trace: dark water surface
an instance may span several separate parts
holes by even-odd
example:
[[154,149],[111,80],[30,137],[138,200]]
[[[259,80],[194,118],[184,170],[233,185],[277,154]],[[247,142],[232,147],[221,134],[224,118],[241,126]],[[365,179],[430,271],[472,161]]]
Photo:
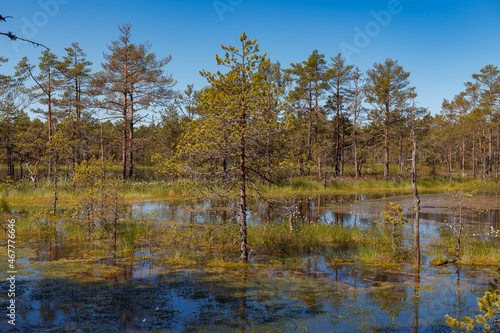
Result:
[[[70,260],[86,245],[63,242],[62,237],[45,239],[31,239],[18,254],[19,275],[16,284],[16,325],[12,332],[234,332],[450,332],[443,319],[447,313],[455,317],[477,314],[477,297],[482,296],[498,273],[494,268],[444,266],[436,268],[426,264],[429,258],[424,257],[424,269],[416,273],[410,265],[396,269],[364,266],[357,263],[337,265],[325,260],[323,256],[304,256],[291,267],[286,259],[275,259],[271,265],[263,266],[255,264],[247,267],[229,269],[213,267],[174,267],[163,264],[146,252],[136,252],[136,261],[124,262],[117,258],[104,256],[93,263],[116,268],[118,273],[106,275],[98,269]],[[408,197],[363,197],[355,195],[342,197],[299,198],[275,203],[253,202],[248,220],[254,224],[287,220],[292,213],[295,223],[316,223],[352,225],[369,228],[391,201],[401,204],[410,217],[412,199]],[[135,218],[153,218],[156,222],[171,221],[182,223],[210,223],[233,218],[237,212],[235,204],[214,202],[192,205],[159,201],[135,202],[132,214]],[[483,193],[464,203],[469,222],[468,231],[497,244],[500,237],[490,231],[500,229],[499,213],[500,205],[497,194]],[[455,199],[442,194],[422,195],[422,241],[447,233],[457,203]],[[71,277],[53,275],[53,263],[82,266],[81,273]],[[2,308],[6,308],[8,284],[4,279],[1,283]],[[2,253],[0,268],[6,273],[6,259]],[[271,259],[253,256],[253,263],[259,263]],[[5,316],[0,330],[7,328]]]

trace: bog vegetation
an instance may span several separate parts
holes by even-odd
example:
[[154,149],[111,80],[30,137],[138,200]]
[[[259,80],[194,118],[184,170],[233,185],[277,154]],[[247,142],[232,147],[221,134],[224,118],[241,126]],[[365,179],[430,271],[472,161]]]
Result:
[[[72,237],[103,242],[115,252],[119,250],[131,251],[137,246],[146,244],[151,249],[176,249],[169,258],[184,263],[204,261],[218,262],[239,251],[239,260],[246,263],[251,252],[281,256],[327,251],[333,263],[354,260],[367,263],[390,263],[411,262],[417,252],[416,266],[420,264],[420,248],[415,244],[405,245],[402,229],[406,221],[400,206],[392,205],[382,214],[381,227],[367,232],[359,229],[324,225],[295,225],[291,213],[288,222],[247,227],[248,197],[281,198],[293,193],[396,189],[414,193],[418,213],[417,174],[419,188],[439,190],[451,187],[497,186],[500,167],[500,70],[490,63],[476,72],[456,96],[444,99],[441,110],[432,114],[424,107],[418,106],[417,88],[411,85],[411,76],[397,60],[386,59],[364,72],[345,61],[341,54],[328,57],[315,49],[307,59],[284,67],[261,52],[256,40],[242,34],[236,46],[222,46],[223,55],[214,57],[221,70],[212,73],[200,70],[208,85],[197,91],[191,86],[179,90],[168,70],[171,56],[157,57],[149,43],[138,43],[132,39],[132,25],[119,26],[119,38],[108,45],[102,65],[93,67],[78,43],[72,43],[60,56],[45,49],[36,63],[24,57],[18,61],[14,75],[0,74],[0,160],[5,165],[1,209],[3,215],[9,213],[10,198],[16,197],[16,204],[39,204],[40,210],[21,221],[20,229],[51,233],[65,213],[64,227]],[[145,196],[179,198],[186,193],[191,198],[222,197],[238,201],[238,218],[215,226],[180,226],[173,223],[160,228],[149,223],[147,218],[138,223],[127,220],[126,200]],[[470,194],[455,192],[460,204],[451,237],[435,248],[454,253],[457,261],[467,262],[476,244],[462,235],[463,222],[462,199]],[[498,299],[497,294],[489,294],[484,302]],[[457,328],[465,324],[449,319]],[[62,211],[59,206],[62,201],[68,210]],[[29,110],[38,116],[32,119],[28,115]],[[420,242],[417,229],[414,243]],[[0,58],[0,65],[9,59]]]

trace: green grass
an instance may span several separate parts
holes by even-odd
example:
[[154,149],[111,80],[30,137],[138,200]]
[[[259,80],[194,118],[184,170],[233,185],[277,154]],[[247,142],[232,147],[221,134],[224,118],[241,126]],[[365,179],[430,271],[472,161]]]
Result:
[[137,245],[137,239],[140,232],[140,225],[137,223],[127,223],[119,225],[119,232],[120,250],[127,252],[132,252],[136,249]]
[[470,265],[484,265],[488,266],[494,264],[500,264],[500,250],[498,246],[498,243],[496,244],[487,241],[476,239],[471,239],[464,244],[463,251],[459,262],[463,264]]
[[[356,261],[374,265],[384,265],[398,263],[408,259],[408,256],[400,255],[393,259],[390,235],[385,229],[378,227],[368,230],[363,230],[357,227],[344,227],[337,225],[311,224],[294,227],[291,232],[288,223],[277,223],[248,226],[248,244],[251,251],[251,257],[282,258],[287,260],[310,255],[324,255],[327,260],[333,263]],[[157,234],[161,242],[161,248],[165,250],[169,257],[184,258],[195,253],[199,263],[222,262],[234,262],[239,257],[238,225],[228,223],[220,225],[208,224],[188,226],[172,224],[163,228]],[[409,250],[403,248],[401,252],[406,254]]]
[[[389,235],[381,228],[362,230],[356,228],[317,224],[295,225],[291,233],[288,223],[275,223],[248,227],[248,241],[253,253],[273,256],[281,258],[312,254],[325,254],[330,261],[338,262],[353,260],[369,264],[393,261]],[[76,207],[78,200],[71,180],[61,178],[58,182],[58,206],[69,210],[65,215],[60,208],[55,218],[49,211],[52,206],[53,184],[43,179],[35,190],[29,180],[0,183],[0,213],[8,217],[13,209],[27,211],[26,217],[18,218],[17,227],[25,234],[37,233],[49,235],[54,233],[55,223],[64,223],[59,228],[65,230],[67,238],[86,240],[86,226],[76,219],[70,217],[72,209]],[[169,223],[153,231],[154,243],[171,255],[183,257],[202,254],[203,260],[234,260],[239,255],[238,228],[237,224],[205,225],[192,225]],[[372,174],[356,179],[349,177],[328,178],[326,190],[322,181],[317,181],[314,176],[293,178],[291,186],[288,180],[278,185],[257,184],[260,193],[268,197],[288,198],[303,195],[344,195],[382,193],[386,192],[406,194],[411,192],[411,185],[409,181],[396,177],[389,181],[378,179],[380,170],[371,169]],[[191,188],[187,188],[176,182],[150,179],[146,180],[127,180],[124,185],[124,197],[129,202],[147,199],[184,200],[206,187],[203,182],[192,184]],[[419,191],[424,192],[438,192],[453,189],[500,189],[500,184],[494,181],[483,182],[477,179],[455,179],[452,183],[445,177],[423,176],[418,179]],[[489,243],[465,238],[460,262],[464,264],[489,264],[499,261],[499,250]],[[130,252],[143,243],[148,236],[145,227],[133,224],[120,227],[120,250]],[[428,249],[430,256],[445,257],[454,254],[454,239],[445,237]],[[409,252],[405,250],[398,254],[398,261],[409,260]],[[110,236],[96,231],[95,235],[103,239]],[[257,192],[248,186],[249,194],[257,196]]]
[[177,199],[182,198],[182,195],[187,191],[184,187],[176,182],[172,182],[161,180],[126,180],[124,186],[124,193],[125,199],[130,200],[144,199],[151,198],[160,198]]
[[[293,180],[291,188],[289,184],[285,182],[278,186],[270,186],[266,184],[260,184],[259,188],[259,192],[267,196],[285,198],[300,195],[343,195],[356,193],[357,194],[368,194],[386,192],[397,192],[402,194],[410,194],[412,189],[410,180],[395,180],[387,181],[379,179],[361,178],[357,179],[349,177],[341,177],[331,180],[325,189],[322,182],[307,178],[297,179]],[[417,186],[421,192],[441,192],[456,189],[481,189],[500,190],[500,183],[493,181],[489,181],[484,184],[481,180],[465,179],[454,180],[453,183],[446,179],[427,177],[421,177],[417,182]],[[257,193],[250,193],[257,195]]]
[[[36,188],[34,188],[31,181],[25,180],[21,180],[10,184],[0,183],[0,195],[3,201],[0,204],[5,205],[0,207],[7,207],[17,209],[24,209],[33,210],[42,207],[52,207],[53,203],[53,183],[45,180],[39,181]],[[124,185],[124,196],[126,200],[130,202],[143,199],[181,199],[184,191],[181,185],[160,180],[127,180]],[[72,181],[63,179],[59,179],[57,184],[58,190],[58,207],[63,206],[69,208],[76,206],[78,202],[78,198],[75,194]]]
[[[293,257],[300,261],[303,256],[318,255],[334,265],[357,262],[369,265],[386,266],[393,266],[412,261],[411,248],[400,247],[395,259],[393,256],[389,229],[378,226],[367,229],[315,223],[298,225],[294,225],[291,232],[288,223],[276,221],[270,224],[252,225],[248,226],[248,244],[251,250],[251,258],[259,257],[286,260],[289,266]],[[208,265],[222,267],[228,266],[220,263],[235,262],[239,256],[239,226],[233,222],[218,224],[179,224],[171,222],[151,226],[143,221],[128,221],[120,224],[118,237],[120,253],[132,253],[137,249],[146,249],[151,236],[151,245],[155,250],[157,258],[162,258],[172,265]],[[16,222],[18,234],[28,239],[33,235],[44,237],[53,237],[56,223],[65,232],[64,236],[67,242],[87,242],[86,228],[78,219],[72,218],[70,213],[65,217],[60,216],[54,217],[48,210],[42,210],[32,216],[19,218]],[[462,253],[458,263],[466,265],[481,265],[496,266],[500,260],[500,252],[498,244],[470,236],[464,236],[462,242]],[[423,250],[423,254],[439,259],[454,257],[456,243],[453,237],[444,235]],[[93,231],[91,243],[92,247],[110,253],[112,246],[112,235],[97,227]]]
[[[291,187],[287,179],[278,184],[257,183],[258,192],[270,198],[286,198],[304,195],[328,195],[367,194],[388,192],[406,194],[411,193],[411,185],[409,180],[396,177],[388,181],[372,176],[365,176],[358,179],[351,177],[328,177],[327,187],[313,176],[293,178]],[[196,182],[187,187],[178,182],[155,179],[145,180],[126,180],[124,186],[124,197],[129,202],[148,199],[183,200],[194,197],[208,188],[204,182]],[[3,200],[0,209],[32,209],[38,207],[52,207],[53,201],[53,183],[45,180],[39,181],[36,190],[30,180],[25,179],[18,181],[0,183],[0,196]],[[490,180],[485,183],[478,179],[464,178],[458,178],[451,182],[446,178],[430,176],[420,176],[417,184],[421,192],[437,192],[462,188],[467,189],[481,189],[500,190],[500,183]],[[58,183],[58,205],[68,208],[76,206],[78,199],[73,188],[73,183],[71,179],[59,178]],[[249,183],[248,193],[255,196],[259,195]]]
[[[498,241],[487,241],[474,236],[464,235],[461,239],[461,247],[460,256],[456,262],[460,264],[469,265],[479,265],[490,266],[498,265],[500,262],[500,250]],[[456,259],[456,239],[450,235],[442,236],[429,244],[428,254],[436,260],[436,262],[440,262],[444,259],[449,258]]]
[[[323,255],[328,261],[335,262],[356,261],[372,264],[393,261],[389,233],[381,227],[375,227],[369,230],[363,230],[357,227],[343,227],[339,225],[312,224],[295,225],[291,232],[288,224],[276,222],[270,224],[254,225],[248,226],[248,244],[252,252],[251,256],[263,256],[275,258],[289,258],[313,255]],[[118,243],[120,252],[130,253],[139,248],[147,247],[151,236],[152,246],[159,249],[165,258],[189,258],[199,263],[235,261],[239,255],[239,226],[234,222],[219,224],[187,224],[165,223],[161,225],[150,226],[142,221],[130,221],[119,224]],[[59,216],[55,217],[45,210],[19,220],[18,227],[21,234],[26,237],[30,235],[50,236],[55,234],[55,224],[65,232],[64,236],[68,242],[87,242],[87,227],[77,218]],[[98,247],[110,252],[112,248],[112,233],[96,225],[91,233],[92,244],[100,244]],[[155,229],[149,233],[150,227]]]
[[[249,227],[248,240],[250,245],[257,253],[281,257],[285,257],[315,254],[326,254],[327,259],[334,263],[349,261],[356,261],[371,264],[378,264],[390,262],[394,262],[392,251],[390,235],[385,229],[378,227],[368,230],[363,230],[357,227],[344,227],[336,225],[313,224],[297,226],[291,231],[287,223],[275,223]],[[400,255],[397,261],[409,258]],[[403,249],[402,253],[408,252]]]

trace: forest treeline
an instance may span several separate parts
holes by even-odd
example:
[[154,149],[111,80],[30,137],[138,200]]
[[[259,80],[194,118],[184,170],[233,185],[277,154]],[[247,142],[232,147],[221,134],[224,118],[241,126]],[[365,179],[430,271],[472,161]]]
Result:
[[[92,65],[77,42],[70,45],[61,56],[44,49],[36,64],[24,57],[18,62],[13,75],[0,74],[0,121],[1,159],[10,178],[29,177],[35,180],[41,168],[49,179],[55,179],[62,165],[72,172],[78,164],[95,156],[113,157],[121,166],[121,178],[134,178],[136,166],[153,166],[172,177],[240,179],[242,161],[249,177],[275,183],[293,176],[312,175],[322,180],[332,176],[361,176],[368,167],[383,166],[385,180],[407,174],[412,148],[410,133],[413,124],[418,144],[418,161],[433,173],[446,167],[446,176],[497,178],[500,167],[500,128],[499,124],[500,78],[497,66],[487,65],[471,76],[464,89],[451,99],[444,99],[441,112],[434,115],[418,105],[417,89],[410,84],[410,74],[396,60],[388,59],[363,72],[355,66],[347,63],[340,53],[330,58],[314,50],[308,58],[285,67],[269,59],[259,50],[255,40],[249,40],[243,33],[238,47],[223,47],[224,56],[215,58],[222,69],[216,73],[200,72],[208,84],[197,92],[192,85],[177,92],[174,78],[167,72],[171,56],[158,58],[149,43],[132,42],[132,25],[119,26],[119,38],[108,45],[101,66]],[[28,109],[38,115],[30,120]],[[0,65],[9,60],[0,57]]]

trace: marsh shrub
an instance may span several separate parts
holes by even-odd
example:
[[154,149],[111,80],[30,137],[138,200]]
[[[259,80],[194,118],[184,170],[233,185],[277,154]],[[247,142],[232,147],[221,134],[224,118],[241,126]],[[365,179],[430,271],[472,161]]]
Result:
[[0,214],[9,214],[11,213],[11,209],[10,206],[5,199],[2,198],[0,201]]
[[402,226],[409,221],[404,217],[404,215],[401,206],[391,202],[388,207],[388,210],[380,214],[384,219],[376,222],[381,226],[390,228],[391,232],[391,242],[394,260],[398,259],[398,253],[402,252],[401,251],[402,235]]
[[123,251],[128,252],[134,251],[137,245],[137,238],[140,232],[140,226],[135,223],[128,223],[120,225],[119,232],[121,246]]
[[239,247],[237,235],[239,231],[238,226],[234,223],[227,222],[223,223],[191,224],[166,224],[158,233],[161,240],[161,247],[171,255],[197,254],[202,252],[206,255],[210,256],[212,255],[217,257],[230,255],[235,253]]
[[500,332],[500,293],[497,289],[492,291],[487,291],[483,297],[477,299],[479,309],[481,310],[482,314],[478,315],[474,318],[467,316],[463,317],[463,322],[446,314],[446,323],[451,327],[458,328],[460,332],[465,332],[482,330],[484,332]]
[[81,162],[75,168],[76,195],[78,199],[78,213],[81,223],[85,225],[87,230],[87,238],[90,240],[95,228],[99,228],[99,230],[111,235],[113,242],[113,249],[116,250],[118,234],[118,227],[127,211],[124,201],[123,194],[123,182],[114,175],[110,170],[112,164],[112,160],[106,159],[98,159],[93,156],[90,160]]
[[273,224],[267,223],[262,225],[254,227],[251,227],[249,234],[249,244],[256,247],[256,249],[260,252],[281,256],[289,255],[298,253],[301,244],[297,241],[296,232],[290,232],[289,226],[283,223],[277,223]]

